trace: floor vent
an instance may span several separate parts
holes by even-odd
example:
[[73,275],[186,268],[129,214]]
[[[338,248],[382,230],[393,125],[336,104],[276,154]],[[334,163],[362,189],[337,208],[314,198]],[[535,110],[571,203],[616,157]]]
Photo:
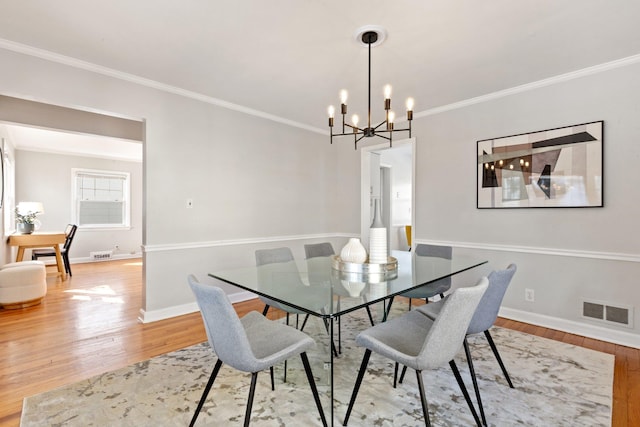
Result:
[[603,302],[582,300],[582,316],[586,318],[597,320],[609,323],[613,323],[628,327],[633,327],[633,307],[629,306],[616,306]]
[[109,250],[110,251],[102,251],[90,252],[90,256],[91,260],[96,261],[98,261],[111,260],[113,252]]

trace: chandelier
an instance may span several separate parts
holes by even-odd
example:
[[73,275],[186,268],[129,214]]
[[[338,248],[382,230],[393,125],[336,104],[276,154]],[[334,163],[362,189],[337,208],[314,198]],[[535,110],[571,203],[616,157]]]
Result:
[[367,26],[360,29],[357,34],[357,40],[368,47],[368,113],[366,127],[358,127],[359,119],[358,115],[354,114],[351,119],[351,123],[346,123],[345,118],[347,111],[347,102],[348,94],[346,90],[340,91],[340,98],[341,102],[340,113],[342,116],[342,132],[334,134],[334,123],[335,109],[333,105],[328,107],[330,134],[330,141],[332,145],[334,137],[352,136],[354,139],[354,147],[357,151],[357,143],[364,138],[379,137],[388,140],[391,148],[394,132],[408,132],[408,137],[411,138],[411,125],[413,117],[413,111],[414,99],[408,98],[406,102],[408,127],[400,129],[394,129],[395,114],[391,109],[391,86],[387,84],[384,88],[384,100],[385,120],[374,126],[371,122],[371,51],[372,45],[383,43],[386,34],[382,28],[373,26]]

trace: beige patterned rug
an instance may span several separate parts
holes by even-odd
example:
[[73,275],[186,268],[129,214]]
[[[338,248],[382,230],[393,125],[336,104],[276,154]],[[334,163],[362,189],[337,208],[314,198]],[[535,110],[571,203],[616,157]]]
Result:
[[[502,328],[493,328],[492,333],[516,389],[509,388],[483,336],[473,337],[470,342],[489,426],[609,426],[611,422],[612,388],[614,356]],[[187,426],[216,360],[207,344],[203,343],[24,399],[21,426]],[[350,420],[349,426],[415,426],[424,424],[414,373],[409,371],[404,383],[392,389],[393,363],[373,354]],[[321,425],[300,360],[296,358],[289,361],[287,383],[283,383],[283,366],[276,367],[276,392],[271,392],[268,371],[259,375],[252,415],[252,426],[302,426]],[[196,425],[201,426],[223,426],[242,425],[251,376],[223,365]],[[423,373],[431,419],[434,426],[471,426],[473,420],[449,367]],[[342,325],[342,354],[335,362],[335,425],[341,425],[363,353],[354,343],[356,333],[368,327],[368,321],[361,310],[345,316]],[[310,357],[327,416],[329,412],[328,373],[324,368],[328,357],[328,338],[318,318],[310,320],[305,329],[319,343]],[[463,350],[455,358],[474,402],[473,391]],[[408,308],[399,303],[394,308],[395,316]]]

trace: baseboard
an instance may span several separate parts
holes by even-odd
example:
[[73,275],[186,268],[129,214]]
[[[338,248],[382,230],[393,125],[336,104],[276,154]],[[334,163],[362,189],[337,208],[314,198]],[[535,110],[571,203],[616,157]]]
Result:
[[137,320],[141,323],[149,323],[193,313],[199,311],[199,307],[195,301],[194,302],[175,306],[168,307],[163,309],[148,311],[140,308],[140,315]]
[[[192,313],[200,311],[196,302],[191,303],[169,307],[163,309],[148,311],[140,308],[140,315],[137,320],[141,323],[150,323]],[[243,291],[227,295],[232,304],[256,298],[256,295],[247,291]]]
[[636,334],[603,327],[601,326],[584,323],[553,317],[535,313],[502,307],[499,312],[500,317],[544,327],[603,341],[621,345],[640,349],[640,336]]

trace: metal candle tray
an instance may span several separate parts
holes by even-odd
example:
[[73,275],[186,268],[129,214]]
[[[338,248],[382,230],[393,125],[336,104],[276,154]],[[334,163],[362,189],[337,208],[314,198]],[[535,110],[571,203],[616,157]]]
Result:
[[386,274],[397,273],[398,265],[397,259],[393,257],[388,257],[388,262],[380,264],[358,263],[352,263],[343,261],[337,254],[332,257],[332,268],[341,272],[361,274],[365,275],[370,274]]

